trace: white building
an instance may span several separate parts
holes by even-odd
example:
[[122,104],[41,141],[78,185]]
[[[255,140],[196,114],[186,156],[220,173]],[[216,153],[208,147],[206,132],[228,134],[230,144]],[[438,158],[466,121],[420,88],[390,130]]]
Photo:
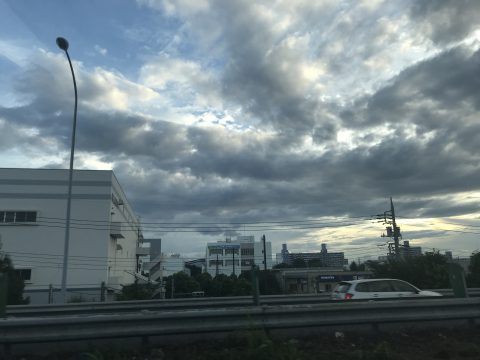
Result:
[[[112,171],[74,170],[73,179],[67,285],[68,297],[81,297],[87,300],[100,300],[102,283],[109,293],[120,289],[122,284],[132,283],[138,270],[137,248],[142,239],[140,225],[121,187]],[[59,302],[62,277],[65,231],[65,222],[68,187],[68,170],[38,169],[0,169],[0,235],[3,246],[0,251],[10,256],[16,269],[20,270],[26,282],[24,295],[30,297],[31,303]]]
[[143,264],[143,269],[148,273],[148,277],[151,281],[160,282],[164,278],[172,275],[179,272],[184,272],[190,276],[190,270],[185,267],[187,260],[181,257],[180,254],[169,254],[161,253],[152,260]]
[[236,240],[227,239],[224,241],[220,241],[213,243],[207,243],[206,254],[206,271],[213,277],[219,274],[229,275],[234,274],[238,276],[241,272],[250,270],[252,265],[258,265],[263,271],[265,258],[266,256],[266,265],[267,269],[272,269],[272,260],[271,243],[267,241],[265,243],[265,257],[263,252],[263,242],[254,242],[254,236],[238,236]]

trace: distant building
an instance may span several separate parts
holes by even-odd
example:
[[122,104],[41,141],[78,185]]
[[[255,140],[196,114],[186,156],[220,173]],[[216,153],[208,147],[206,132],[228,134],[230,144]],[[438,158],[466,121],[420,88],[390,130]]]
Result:
[[409,241],[403,241],[403,245],[399,248],[401,256],[404,257],[413,257],[422,255],[422,248],[419,246],[410,246],[410,245]]
[[163,241],[160,238],[156,239],[145,239],[144,243],[150,243],[149,253],[146,260],[143,261],[143,270],[142,272],[148,281],[156,281],[160,282],[165,277],[171,276],[175,273],[180,272],[190,273],[190,270],[186,267],[187,259],[181,257],[180,254],[166,254],[162,252],[161,242]]
[[[206,252],[205,264],[207,272],[214,277],[218,274],[222,274],[229,275],[233,274],[238,275],[243,271],[247,271],[251,269],[252,265],[256,265],[263,269],[264,265],[263,242],[255,242],[254,236],[238,236],[235,241],[228,239],[224,241],[220,241],[213,243],[207,243]],[[265,241],[266,253],[266,263],[267,269],[272,269],[271,242]]]
[[276,270],[276,277],[282,288],[284,293],[312,293],[331,292],[339,282],[359,279],[370,278],[372,277],[372,273],[368,271],[346,271],[341,267],[337,268],[284,268]]
[[304,261],[308,267],[310,262],[314,262],[318,263],[323,267],[335,267],[342,268],[346,265],[348,265],[348,259],[346,259],[343,252],[328,252],[326,244],[321,244],[321,252],[296,253],[292,253],[287,250],[286,244],[282,244],[282,255],[283,263],[289,265],[293,265],[296,259],[300,259]]
[[[422,249],[422,247],[418,246],[410,246],[410,242],[408,241],[403,241],[403,244],[399,244],[399,249],[400,257],[405,259],[406,258],[420,256],[423,254]],[[378,261],[384,262],[390,259],[395,259],[395,254],[392,254],[388,255],[379,256]]]

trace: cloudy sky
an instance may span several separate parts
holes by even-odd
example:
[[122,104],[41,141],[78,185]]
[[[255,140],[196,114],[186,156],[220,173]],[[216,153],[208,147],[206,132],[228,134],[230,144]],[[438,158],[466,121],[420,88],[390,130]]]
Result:
[[480,25],[480,1],[459,0],[340,1],[276,0],[260,2],[244,0],[114,0],[64,1],[0,0],[0,167],[68,168],[73,105],[72,81],[65,55],[55,45],[56,36],[67,37],[78,81],[79,105],[75,167],[85,169],[113,169],[133,206],[145,224],[145,235],[163,238],[165,250],[195,256],[204,252],[205,242],[223,239],[227,234],[266,235],[276,253],[284,241],[294,251],[318,251],[321,243],[327,243],[330,251],[345,250],[350,259],[384,254],[387,239],[380,237],[384,226],[367,218],[389,209],[389,197],[393,197],[403,238],[427,249],[448,249],[463,257],[480,247]]

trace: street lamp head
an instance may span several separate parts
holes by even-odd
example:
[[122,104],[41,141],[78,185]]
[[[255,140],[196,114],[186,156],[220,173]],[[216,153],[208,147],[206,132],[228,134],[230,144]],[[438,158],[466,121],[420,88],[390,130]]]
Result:
[[64,38],[63,37],[59,37],[56,39],[56,43],[59,48],[67,52],[69,45],[68,41]]

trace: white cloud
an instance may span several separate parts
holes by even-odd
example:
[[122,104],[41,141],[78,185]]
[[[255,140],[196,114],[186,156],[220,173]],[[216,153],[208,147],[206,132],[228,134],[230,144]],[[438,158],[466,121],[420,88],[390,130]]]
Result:
[[97,45],[94,46],[95,51],[102,55],[103,56],[107,55],[108,52],[106,48],[102,48],[101,46]]
[[173,106],[177,106],[188,99],[191,105],[197,106],[203,108],[213,107],[222,110],[222,102],[219,90],[220,85],[212,74],[208,69],[204,69],[200,64],[193,61],[170,57],[166,55],[162,55],[157,58],[145,64],[140,70],[139,82],[145,86],[169,93],[173,101]]

